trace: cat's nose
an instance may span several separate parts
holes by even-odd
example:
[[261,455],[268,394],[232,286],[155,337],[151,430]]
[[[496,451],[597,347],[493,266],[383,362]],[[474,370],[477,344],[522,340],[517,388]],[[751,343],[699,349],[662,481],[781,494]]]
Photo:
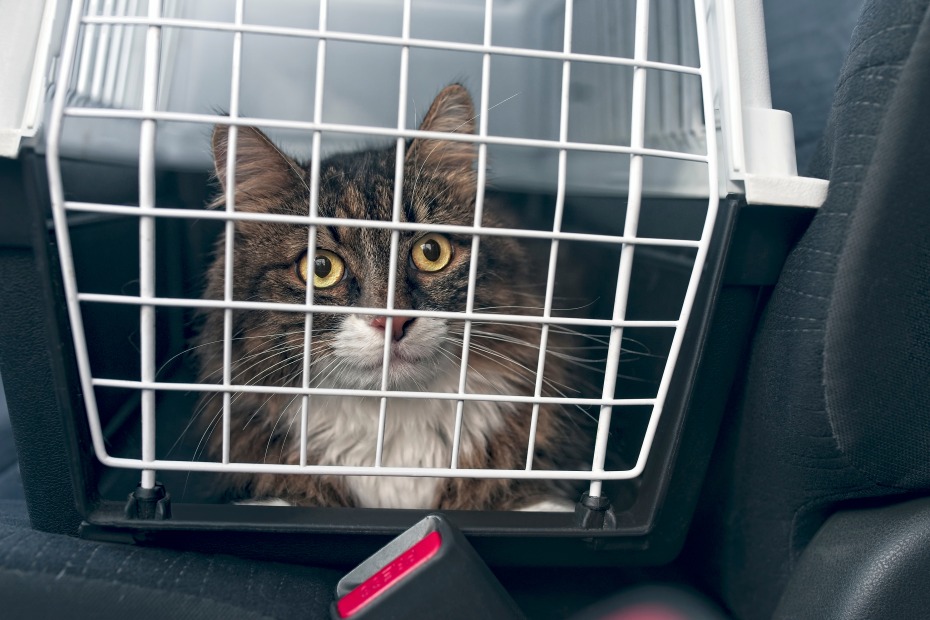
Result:
[[[409,317],[397,316],[393,318],[392,329],[394,342],[402,339],[405,335],[408,327],[415,319],[414,317]],[[387,317],[379,316],[373,318],[370,323],[372,327],[382,330],[386,329],[387,321]]]

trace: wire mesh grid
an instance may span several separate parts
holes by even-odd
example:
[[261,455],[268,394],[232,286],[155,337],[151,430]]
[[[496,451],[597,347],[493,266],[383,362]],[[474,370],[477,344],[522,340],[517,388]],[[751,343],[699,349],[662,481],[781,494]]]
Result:
[[[244,0],[236,0],[232,21],[210,21],[172,17],[171,1],[90,0],[72,4],[48,128],[47,159],[56,235],[83,394],[96,457],[107,466],[140,470],[142,488],[153,488],[157,470],[383,476],[509,478],[590,481],[590,496],[602,495],[601,482],[639,477],[649,456],[710,243],[718,201],[718,165],[715,139],[707,139],[705,153],[646,147],[647,81],[669,74],[693,75],[700,80],[702,118],[715,119],[708,48],[707,11],[704,0],[694,0],[697,67],[649,60],[650,0],[633,0],[635,22],[631,57],[573,52],[573,0],[565,0],[562,50],[554,51],[494,45],[492,35],[494,0],[485,0],[482,44],[411,38],[412,1],[404,0],[401,36],[386,36],[327,29],[330,2],[320,1],[317,29],[247,24]],[[318,228],[329,226],[383,229],[391,232],[386,307],[342,307],[315,303],[313,286],[307,286],[303,304],[234,299],[233,282],[236,225],[245,222],[269,222],[307,227],[307,256],[316,256]],[[298,399],[301,446],[306,446],[316,396],[361,397],[379,400],[377,452],[372,466],[329,465],[310,462],[305,448],[296,464],[235,462],[230,457],[232,397],[241,393],[281,394]],[[63,123],[78,117],[136,121],[140,124],[138,206],[68,201],[62,179],[60,145]],[[307,213],[299,216],[249,212],[236,209],[237,138],[243,126],[312,131]],[[391,221],[321,217],[319,212],[322,136],[331,132],[395,139],[396,151]],[[156,207],[156,128],[167,121],[229,126],[224,209],[197,210]],[[323,111],[328,45],[334,41],[372,44],[400,49],[400,72],[397,120],[395,128],[324,122]],[[418,224],[403,219],[404,153],[414,138],[475,143],[477,182],[473,225]],[[248,116],[241,114],[243,34],[262,34],[317,42],[312,122]],[[407,128],[410,49],[461,51],[481,55],[476,134],[438,132]],[[490,145],[526,147],[556,151],[558,158],[555,208],[550,230],[483,226],[489,150]],[[228,114],[171,112],[158,108],[165,36],[186,29],[227,32],[233,37]],[[491,60],[499,56],[545,59],[561,63],[558,138],[549,140],[495,135],[489,132]],[[471,239],[467,295],[464,312],[394,308],[400,235],[413,232],[470,235]],[[163,296],[156,292],[155,228],[158,219],[216,221],[225,228],[223,299],[213,300]],[[138,218],[139,254],[138,295],[91,293],[79,289],[71,243],[68,214],[93,213]],[[312,385],[311,374],[314,314],[386,317],[380,389],[335,388]],[[298,386],[237,385],[231,361],[234,312],[268,311],[303,314],[303,372]],[[549,243],[544,304],[540,315],[492,313],[474,307],[479,254],[486,237],[541,240]],[[463,342],[456,389],[446,392],[392,389],[389,380],[393,321],[423,317],[463,322]],[[706,167],[707,209],[699,239],[638,237],[644,162],[648,158],[693,162]],[[627,203],[622,235],[562,231],[570,152],[629,155]],[[163,307],[223,311],[223,370],[221,383],[174,382],[157,380],[157,310]],[[467,389],[473,325],[492,322],[539,326],[540,340],[532,395],[476,393]],[[629,145],[569,141],[569,106],[572,65],[621,66],[631,68]],[[450,461],[444,467],[396,467],[381,464],[388,405],[393,398],[455,402],[454,434]],[[559,316],[552,311],[560,242],[600,243],[620,249],[613,308],[609,320]],[[216,461],[182,461],[156,457],[156,394],[173,391],[222,394],[222,456]],[[474,469],[459,466],[464,406],[471,402],[517,403],[532,406],[524,469]],[[627,311],[634,252],[648,247],[689,249],[694,256],[679,315],[673,320],[628,320]],[[609,329],[604,378],[599,398],[544,395],[544,374],[551,328]],[[89,356],[81,310],[87,303],[138,307],[140,376],[135,381],[95,375]],[[596,438],[591,449],[591,470],[541,470],[533,467],[535,432],[541,405],[592,406],[598,409]],[[631,328],[670,330],[673,334],[656,394],[648,398],[625,398],[615,395],[623,332]],[[129,389],[141,393],[141,446],[136,459],[112,455],[108,449],[95,393],[101,388]],[[622,469],[607,469],[608,436],[615,407],[644,406],[652,410],[634,466]],[[141,80],[139,100],[119,96],[129,80]],[[125,58],[135,49],[143,54],[142,72],[134,74]]]

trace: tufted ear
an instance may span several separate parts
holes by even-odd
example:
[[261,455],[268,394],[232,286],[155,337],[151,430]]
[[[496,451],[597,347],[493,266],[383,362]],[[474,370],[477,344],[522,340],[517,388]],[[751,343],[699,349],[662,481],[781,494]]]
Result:
[[[244,211],[266,211],[297,187],[305,184],[303,168],[280,150],[262,131],[253,127],[238,127],[235,154],[235,169],[236,209]],[[229,125],[218,125],[213,129],[212,147],[216,176],[224,191],[210,206],[219,206],[225,204],[229,135]]]
[[[466,89],[460,84],[452,84],[443,89],[433,101],[419,128],[424,131],[466,134],[473,134],[475,129],[475,112],[471,97]],[[456,173],[471,173],[477,153],[477,147],[475,143],[448,140],[422,139],[413,140],[407,151],[406,161],[419,167],[427,165],[435,169]]]

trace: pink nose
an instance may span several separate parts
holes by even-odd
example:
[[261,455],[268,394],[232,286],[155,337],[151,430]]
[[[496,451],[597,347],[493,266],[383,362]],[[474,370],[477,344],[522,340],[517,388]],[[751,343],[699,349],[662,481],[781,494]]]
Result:
[[[393,341],[399,341],[404,337],[408,325],[414,321],[413,317],[394,316],[393,319],[392,325]],[[388,317],[378,316],[372,319],[370,325],[375,328],[383,330],[386,329]]]

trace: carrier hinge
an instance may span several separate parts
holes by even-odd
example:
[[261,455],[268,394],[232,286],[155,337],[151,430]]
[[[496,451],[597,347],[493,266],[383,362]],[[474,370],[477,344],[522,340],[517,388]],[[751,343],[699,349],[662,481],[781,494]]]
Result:
[[155,486],[149,489],[143,488],[140,483],[129,496],[124,511],[127,518],[131,519],[154,520],[166,520],[171,518],[171,512],[170,495],[161,483],[156,482]]
[[574,518],[574,526],[584,529],[616,529],[617,525],[616,516],[608,498],[603,496],[591,497],[586,491],[575,505]]

